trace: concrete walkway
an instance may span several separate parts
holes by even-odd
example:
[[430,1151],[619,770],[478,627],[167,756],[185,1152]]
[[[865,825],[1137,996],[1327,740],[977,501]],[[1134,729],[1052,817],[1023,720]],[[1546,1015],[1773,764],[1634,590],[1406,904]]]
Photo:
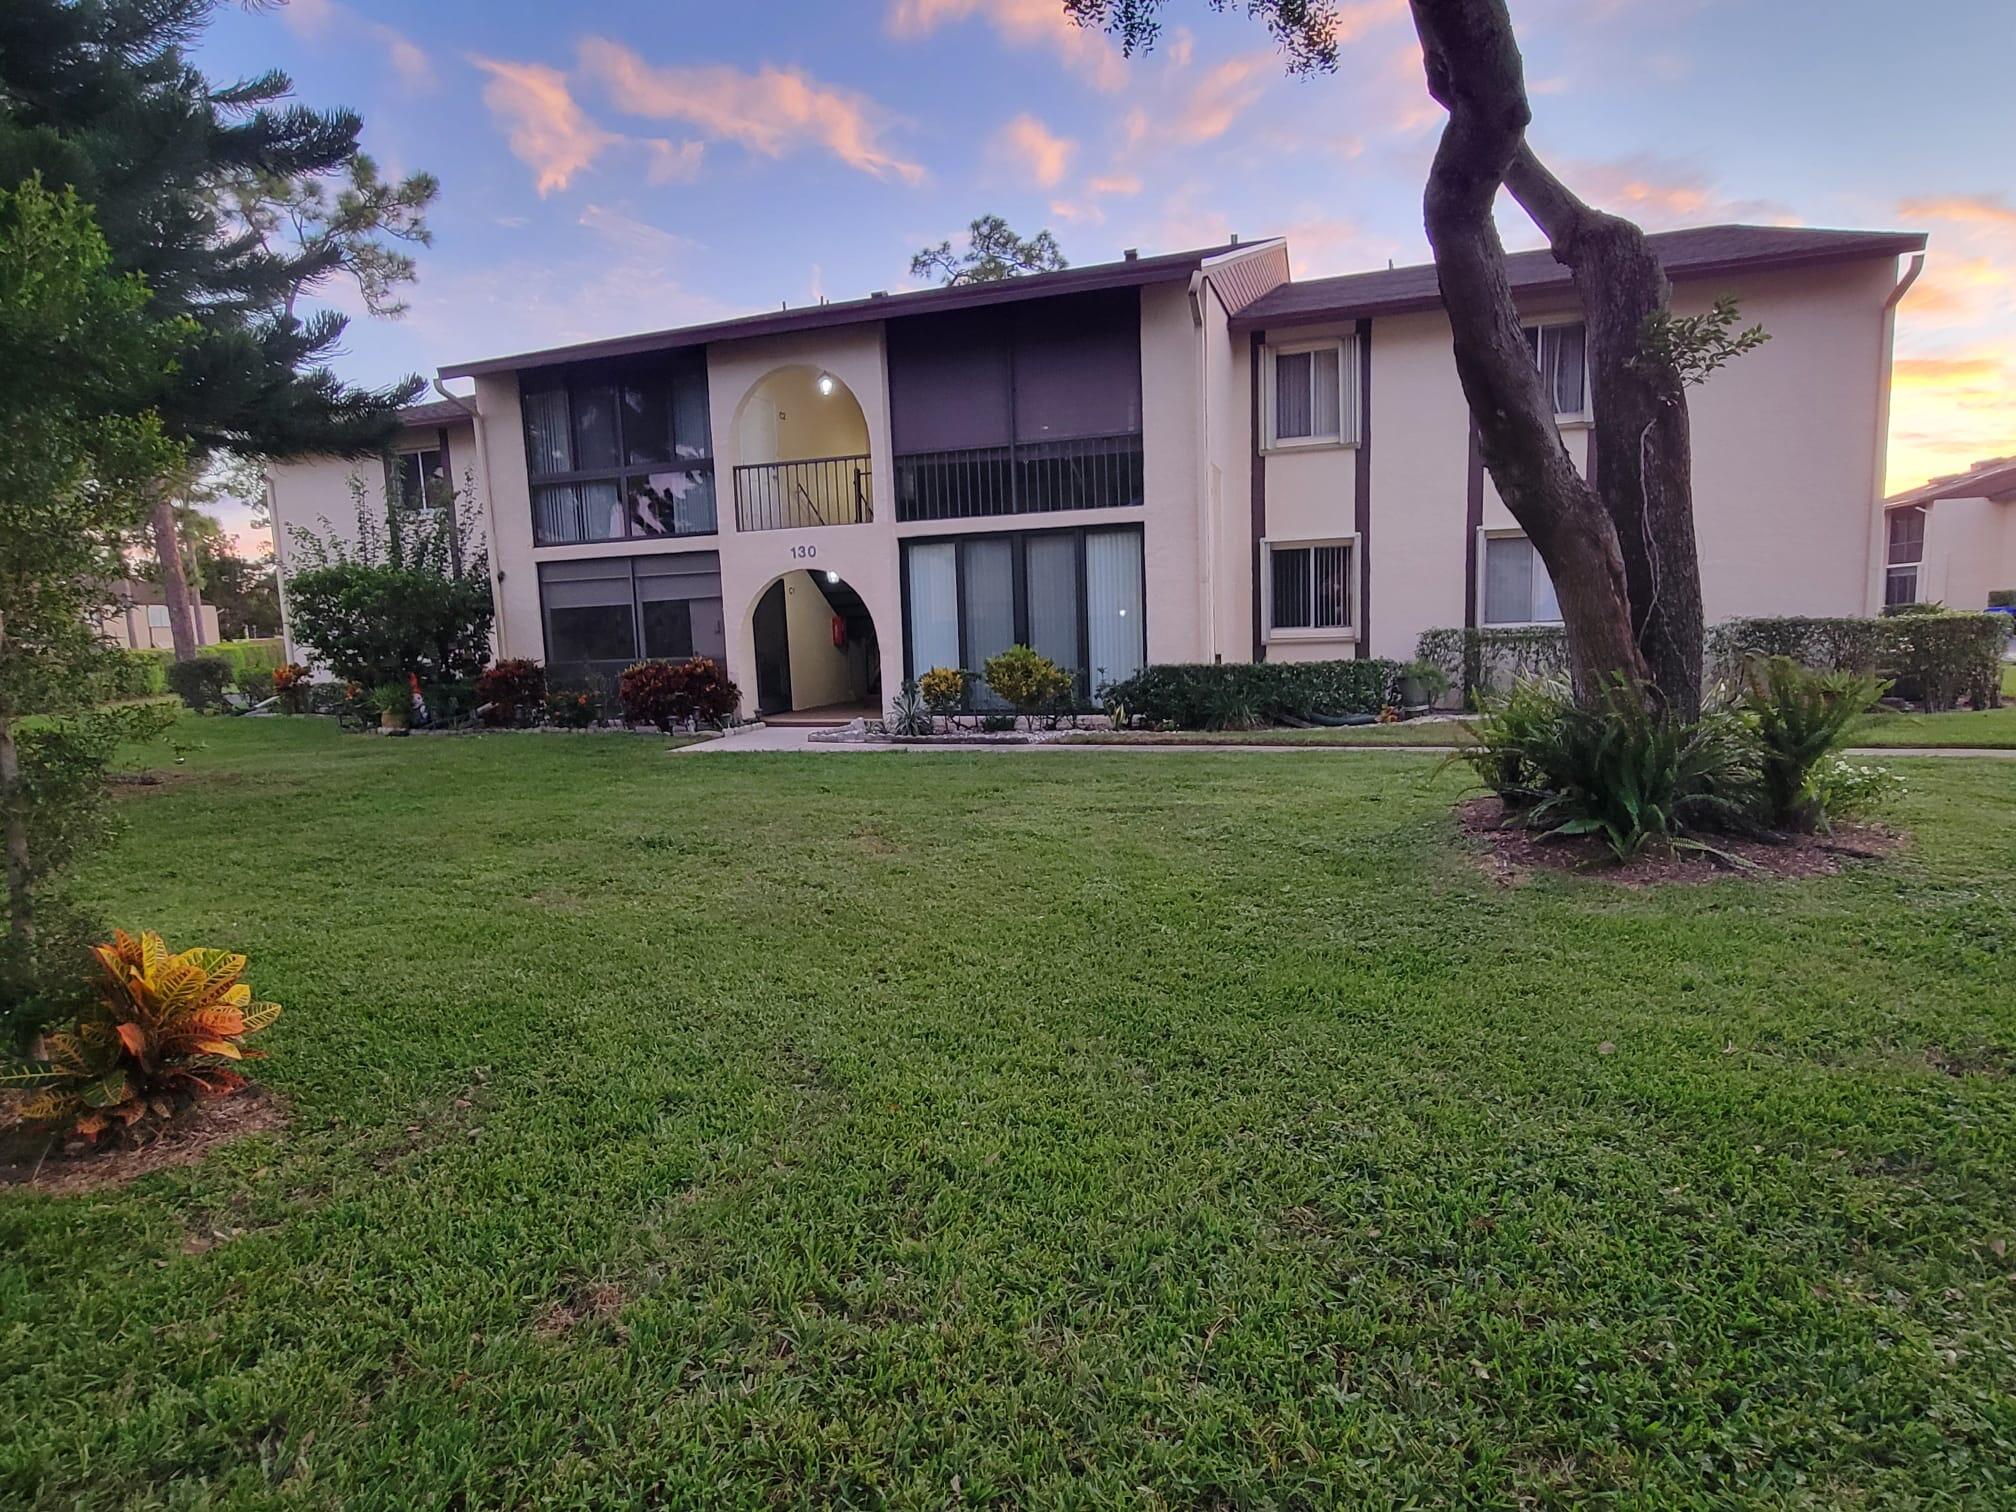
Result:
[[[928,744],[812,741],[813,728],[767,725],[737,730],[721,737],[679,748],[674,755],[807,752],[822,753],[902,753],[977,752],[1002,753],[1065,752],[1179,754],[1252,754],[1443,755],[1451,749],[1447,746],[1347,744],[1157,743],[1093,744],[1053,740],[1024,743],[982,742],[947,742]],[[1852,748],[1846,753],[1860,758],[1926,757],[2016,760],[2016,749],[1927,747],[1892,747],[1884,748]]]

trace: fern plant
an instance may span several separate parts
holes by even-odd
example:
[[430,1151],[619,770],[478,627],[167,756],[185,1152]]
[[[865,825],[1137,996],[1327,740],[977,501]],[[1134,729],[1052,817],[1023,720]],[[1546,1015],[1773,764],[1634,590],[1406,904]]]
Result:
[[1887,686],[1874,678],[1848,673],[1814,673],[1787,657],[1752,658],[1745,666],[1742,706],[1755,725],[1760,754],[1761,797],[1767,821],[1801,830],[1825,822],[1825,812],[1813,793],[1812,776],[1819,763],[1842,744],[1852,722],[1880,699]]
[[116,931],[112,943],[95,946],[97,1001],[70,1032],[49,1033],[44,1040],[43,1066],[7,1077],[36,1088],[18,1110],[24,1120],[63,1127],[90,1141],[114,1127],[127,1132],[150,1120],[165,1120],[196,1099],[222,1097],[241,1090],[247,1082],[231,1065],[263,1053],[243,1046],[244,1037],[269,1027],[282,1012],[278,1004],[255,1000],[250,986],[240,980],[247,962],[243,955],[203,947],[171,954],[159,934]]

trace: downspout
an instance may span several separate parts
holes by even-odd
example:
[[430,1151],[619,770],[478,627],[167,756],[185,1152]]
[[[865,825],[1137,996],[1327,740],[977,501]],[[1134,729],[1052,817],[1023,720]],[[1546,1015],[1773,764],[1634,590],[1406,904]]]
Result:
[[483,413],[473,402],[447,389],[437,373],[432,380],[432,387],[442,398],[454,404],[471,417],[476,456],[477,484],[482,495],[482,514],[486,536],[485,542],[493,599],[493,635],[496,648],[500,655],[508,651],[510,643],[506,628],[505,597],[502,590],[504,575],[500,564],[499,539],[492,514],[492,492],[488,464],[487,435]]
[[1200,578],[1200,616],[1206,634],[1202,650],[1207,665],[1219,660],[1215,600],[1218,520],[1210,488],[1211,456],[1211,433],[1209,427],[1209,339],[1204,316],[1204,296],[1210,285],[1201,267],[1191,274],[1188,292],[1194,327],[1197,333],[1198,448],[1197,485],[1201,523]]
[[1926,259],[1922,252],[1913,255],[1905,271],[1883,304],[1880,343],[1882,360],[1872,464],[1873,490],[1873,517],[1867,539],[1868,554],[1865,563],[1865,611],[1873,614],[1881,611],[1883,574],[1881,568],[1887,564],[1887,518],[1883,503],[1886,484],[1888,434],[1890,418],[1895,319],[1898,304],[1921,275]]

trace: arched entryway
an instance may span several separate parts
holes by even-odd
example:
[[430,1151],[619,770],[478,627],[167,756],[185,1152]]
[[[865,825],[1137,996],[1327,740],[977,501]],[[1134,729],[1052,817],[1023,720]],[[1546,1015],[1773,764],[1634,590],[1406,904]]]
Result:
[[735,488],[738,531],[800,529],[865,523],[873,519],[872,472],[869,431],[862,407],[846,383],[825,369],[795,364],[773,370],[751,388],[737,411]]
[[793,570],[772,581],[757,598],[750,614],[754,648],[756,711],[766,719],[829,722],[879,715],[881,708],[881,649],[873,618],[861,596],[835,571]]

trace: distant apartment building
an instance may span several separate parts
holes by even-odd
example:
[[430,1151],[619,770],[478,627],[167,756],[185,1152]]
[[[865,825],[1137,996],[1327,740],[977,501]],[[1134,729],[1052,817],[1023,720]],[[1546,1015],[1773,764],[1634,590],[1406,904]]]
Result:
[[[1287,244],[1278,238],[962,286],[831,303],[444,367],[441,378],[474,381],[470,399],[410,410],[406,434],[385,463],[297,462],[272,472],[275,527],[348,513],[353,475],[388,509],[405,472],[473,479],[488,527],[500,655],[542,659],[555,677],[614,674],[639,657],[719,656],[745,692],[745,713],[867,709],[931,666],[977,667],[1010,644],[1029,644],[1075,672],[1084,697],[1152,662],[1409,656],[1430,627],[1547,624],[1560,616],[1545,569],[1492,488],[1477,451],[1431,266],[1293,282]],[[1654,236],[1684,314],[1731,293],[1772,338],[1691,394],[1697,521],[1707,615],[1871,613],[1885,600],[1886,540],[1881,499],[1898,260],[1925,247],[1919,234],[1724,226]],[[1568,273],[1544,251],[1509,258],[1512,287],[1571,456],[1596,471],[1584,332]]]
[[1979,610],[1989,606],[1989,594],[2016,592],[2016,456],[1981,461],[1963,473],[1942,477],[1891,498],[1885,502],[1885,604],[1942,603],[1952,609]]
[[[162,585],[142,579],[126,578],[109,585],[106,604],[98,611],[98,631],[110,645],[132,650],[173,649],[172,622]],[[202,602],[200,594],[192,590],[196,639],[198,646],[216,645],[221,638],[217,608]]]

